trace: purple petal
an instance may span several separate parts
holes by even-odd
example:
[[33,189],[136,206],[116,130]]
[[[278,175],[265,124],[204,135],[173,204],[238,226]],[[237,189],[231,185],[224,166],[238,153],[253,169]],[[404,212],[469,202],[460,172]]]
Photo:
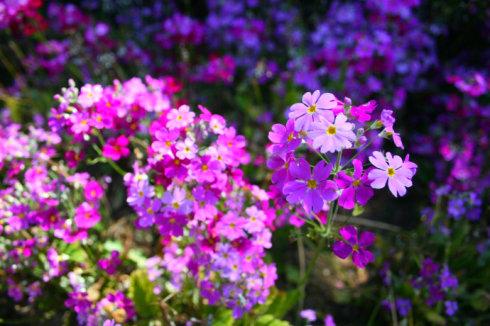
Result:
[[359,246],[364,248],[372,245],[374,242],[376,238],[375,234],[371,232],[367,231],[363,231],[365,232],[362,232],[359,238]]
[[314,179],[318,181],[322,181],[328,179],[332,170],[332,164],[327,164],[327,163],[323,161],[319,161],[316,165],[313,170],[313,173]]
[[352,252],[352,247],[346,243],[342,241],[335,241],[332,247],[333,253],[338,257],[342,259],[344,259],[348,257]]
[[350,225],[340,228],[339,231],[339,233],[345,240],[346,241],[352,245],[356,245],[358,243],[357,236],[357,230],[354,226]]
[[355,195],[355,191],[353,187],[348,187],[343,190],[342,193],[339,198],[339,205],[344,208],[347,209],[353,209],[355,206],[355,200],[354,202]]
[[305,159],[301,158],[290,164],[289,171],[292,177],[296,179],[309,180],[311,176],[309,163],[305,160]]
[[352,162],[352,163],[354,167],[354,171],[353,178],[356,179],[360,179],[361,176],[363,171],[363,166],[362,161],[361,161],[358,159],[354,159]]

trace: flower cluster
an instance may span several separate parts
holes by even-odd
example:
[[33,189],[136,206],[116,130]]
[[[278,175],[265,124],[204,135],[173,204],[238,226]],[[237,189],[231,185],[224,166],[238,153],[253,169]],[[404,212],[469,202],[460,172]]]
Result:
[[[289,119],[285,125],[275,124],[268,136],[272,143],[270,148],[271,156],[267,165],[274,170],[272,181],[278,193],[283,194],[287,202],[303,210],[306,219],[313,218],[319,219],[319,213],[328,211],[330,221],[334,218],[339,206],[347,210],[353,209],[357,206],[365,206],[373,195],[373,189],[381,189],[387,185],[394,197],[405,195],[407,188],[412,186],[412,179],[417,167],[406,155],[405,159],[387,152],[373,151],[369,157],[370,166],[366,167],[362,156],[375,139],[376,135],[392,139],[397,147],[403,148],[399,134],[394,131],[393,127],[395,120],[390,110],[383,110],[378,121],[374,119],[376,103],[372,101],[355,107],[347,97],[344,101],[339,100],[333,94],[316,91],[304,93],[301,103],[293,104],[289,111]],[[334,251],[340,258],[345,258],[352,253],[354,262],[358,267],[363,267],[374,259],[371,253],[363,248],[372,244],[374,240],[374,234],[364,232],[358,240],[356,228],[351,226],[339,230],[346,243],[338,241],[334,245]],[[296,153],[303,154],[296,157]]]
[[240,165],[249,161],[243,136],[237,135],[235,128],[226,126],[226,122],[222,116],[214,114],[200,106],[200,114],[196,115],[186,104],[179,107],[164,111],[149,127],[152,140],[147,160],[135,164],[133,173],[127,174],[124,179],[128,190],[127,201],[137,214],[137,227],[144,228],[155,226],[164,240],[164,257],[151,263],[156,274],[164,272],[169,274],[174,291],[180,291],[184,282],[190,278],[199,286],[201,295],[211,304],[221,303],[233,310],[235,317],[239,317],[258,303],[264,303],[276,277],[274,265],[264,263],[265,250],[271,247],[271,228],[275,213],[268,209],[268,194],[261,189],[248,183],[240,170]]
[[[89,232],[100,220],[100,201],[103,191],[104,183],[91,177],[88,173],[76,173],[58,160],[61,137],[56,133],[31,126],[27,134],[21,131],[21,126],[5,119],[1,124],[0,139],[3,145],[0,151],[0,175],[2,183],[0,190],[0,231],[1,238],[0,254],[1,258],[2,278],[7,278],[10,296],[19,302],[27,294],[30,302],[40,294],[43,287],[42,283],[46,283],[64,274],[67,270],[67,263],[57,248],[57,238],[67,244],[87,239]],[[21,277],[27,273],[29,278]],[[36,280],[29,284],[31,279]]]
[[38,31],[41,31],[47,28],[47,23],[38,11],[44,2],[41,0],[2,0],[0,3],[0,29],[10,28],[15,32],[19,32],[28,37]]

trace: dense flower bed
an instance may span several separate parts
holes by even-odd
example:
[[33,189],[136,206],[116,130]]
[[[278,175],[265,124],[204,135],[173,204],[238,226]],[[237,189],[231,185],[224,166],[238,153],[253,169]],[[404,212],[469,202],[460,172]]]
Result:
[[302,325],[319,324],[488,324],[490,255],[489,200],[490,71],[488,66],[490,9],[484,0],[465,3],[410,0],[316,1],[302,3],[274,0],[206,1],[62,1],[0,0],[0,317],[0,323],[105,325],[134,324]]

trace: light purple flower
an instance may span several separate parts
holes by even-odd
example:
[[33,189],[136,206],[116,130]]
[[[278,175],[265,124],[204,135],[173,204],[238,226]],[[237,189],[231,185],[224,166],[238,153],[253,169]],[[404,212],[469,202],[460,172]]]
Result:
[[314,310],[310,309],[305,309],[300,312],[300,316],[304,319],[310,322],[314,322],[317,318],[316,313]]
[[380,189],[385,187],[387,182],[389,189],[395,197],[406,195],[406,188],[412,186],[411,178],[413,177],[417,166],[407,158],[404,162],[401,157],[387,152],[385,157],[380,151],[375,151],[372,156],[369,157],[369,161],[377,168],[370,171],[368,175],[369,179],[372,180],[371,187],[375,189]]
[[305,93],[302,98],[302,103],[293,104],[290,109],[289,118],[294,119],[296,131],[304,131],[308,130],[311,124],[316,121],[322,116],[328,118],[332,118],[333,116],[332,109],[337,106],[336,98],[333,94],[327,93],[320,94],[320,90],[316,90],[313,94],[309,92]]
[[352,147],[352,142],[356,140],[356,136],[353,130],[355,124],[347,122],[347,118],[344,114],[340,114],[334,119],[320,119],[311,124],[311,128],[308,132],[308,136],[313,142],[313,147],[323,153],[339,151],[343,149]]

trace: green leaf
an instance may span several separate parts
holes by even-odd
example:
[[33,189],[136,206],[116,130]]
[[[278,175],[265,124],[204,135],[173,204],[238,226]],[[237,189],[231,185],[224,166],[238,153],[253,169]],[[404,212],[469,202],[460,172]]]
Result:
[[147,260],[142,251],[137,249],[130,249],[128,253],[128,258],[134,262],[138,267],[139,268],[144,268],[146,265],[146,260]]
[[265,315],[258,318],[258,319],[256,323],[257,326],[289,326],[290,324],[289,322],[280,320],[271,315]]
[[148,279],[147,271],[139,269],[133,272],[130,276],[130,280],[129,297],[133,300],[136,310],[141,317],[147,319],[157,319],[160,315],[159,301],[157,296],[153,292],[154,288],[154,284]]
[[107,251],[111,252],[114,250],[121,252],[123,251],[123,247],[121,242],[119,241],[115,241],[109,240],[104,243],[104,247]]
[[287,292],[281,291],[274,289],[268,299],[265,305],[263,310],[259,308],[259,313],[262,313],[264,315],[270,315],[276,318],[282,318],[286,315],[288,311],[294,307],[297,302],[299,298],[299,291],[294,290]]
[[361,215],[364,211],[364,207],[359,205],[356,202],[355,207],[352,214],[354,215],[352,216],[357,216]]
[[212,325],[219,326],[232,326],[234,323],[234,319],[232,315],[232,311],[227,309],[219,309],[213,319]]

